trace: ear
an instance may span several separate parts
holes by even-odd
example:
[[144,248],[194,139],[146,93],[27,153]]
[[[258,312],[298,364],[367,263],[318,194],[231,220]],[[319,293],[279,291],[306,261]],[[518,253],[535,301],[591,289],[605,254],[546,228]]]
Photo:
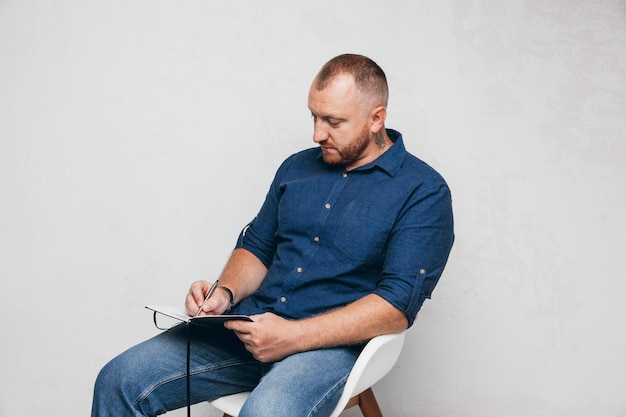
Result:
[[386,118],[386,107],[382,106],[383,105],[379,105],[374,108],[370,114],[370,129],[371,133],[376,134],[383,128]]

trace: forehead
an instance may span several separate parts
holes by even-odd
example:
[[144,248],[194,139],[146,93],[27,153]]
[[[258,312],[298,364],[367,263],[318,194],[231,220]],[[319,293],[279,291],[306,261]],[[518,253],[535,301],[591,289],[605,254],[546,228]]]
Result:
[[309,108],[313,113],[336,114],[342,114],[350,112],[359,107],[360,99],[356,86],[352,77],[347,75],[339,75],[332,80],[321,90],[317,88],[317,79],[314,80],[309,91],[308,104]]

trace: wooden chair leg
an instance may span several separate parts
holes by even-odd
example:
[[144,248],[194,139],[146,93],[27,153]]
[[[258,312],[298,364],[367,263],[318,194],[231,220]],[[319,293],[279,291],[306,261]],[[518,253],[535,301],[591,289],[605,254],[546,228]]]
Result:
[[364,417],[383,417],[381,410],[377,402],[373,392],[370,387],[358,396],[359,400],[358,404]]
[[356,395],[350,399],[344,408],[344,410],[348,409],[352,407],[360,404],[359,395]]

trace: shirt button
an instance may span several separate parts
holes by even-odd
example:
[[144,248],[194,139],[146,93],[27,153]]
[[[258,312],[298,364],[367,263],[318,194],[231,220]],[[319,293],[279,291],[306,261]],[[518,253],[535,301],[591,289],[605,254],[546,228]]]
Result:
[[420,269],[419,273],[422,275],[424,275],[426,271],[424,270],[426,269]]
[[331,204],[327,203],[326,205],[325,203],[325,208],[328,209],[332,208],[331,207]]
[[280,298],[280,300],[282,303],[286,302],[286,296],[285,298],[284,296]]
[[319,242],[320,240],[320,238],[316,236],[316,238],[315,236],[313,240],[316,242]]
[[295,270],[299,273],[301,273],[303,270],[303,268],[301,267],[299,267]]
[[343,174],[342,172],[342,177],[345,178],[349,175],[348,174],[344,172]]

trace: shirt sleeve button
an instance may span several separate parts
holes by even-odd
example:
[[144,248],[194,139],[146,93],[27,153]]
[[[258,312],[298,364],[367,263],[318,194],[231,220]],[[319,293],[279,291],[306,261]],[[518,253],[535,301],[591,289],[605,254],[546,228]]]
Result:
[[331,204],[327,203],[326,205],[325,203],[325,208],[328,209],[332,208],[331,207]]
[[285,298],[284,296],[280,298],[280,300],[282,303],[286,302],[286,296]]
[[303,270],[303,268],[301,267],[299,267],[295,270],[299,273],[301,273]]
[[321,239],[317,236],[312,239],[316,242],[319,242],[320,240]]

